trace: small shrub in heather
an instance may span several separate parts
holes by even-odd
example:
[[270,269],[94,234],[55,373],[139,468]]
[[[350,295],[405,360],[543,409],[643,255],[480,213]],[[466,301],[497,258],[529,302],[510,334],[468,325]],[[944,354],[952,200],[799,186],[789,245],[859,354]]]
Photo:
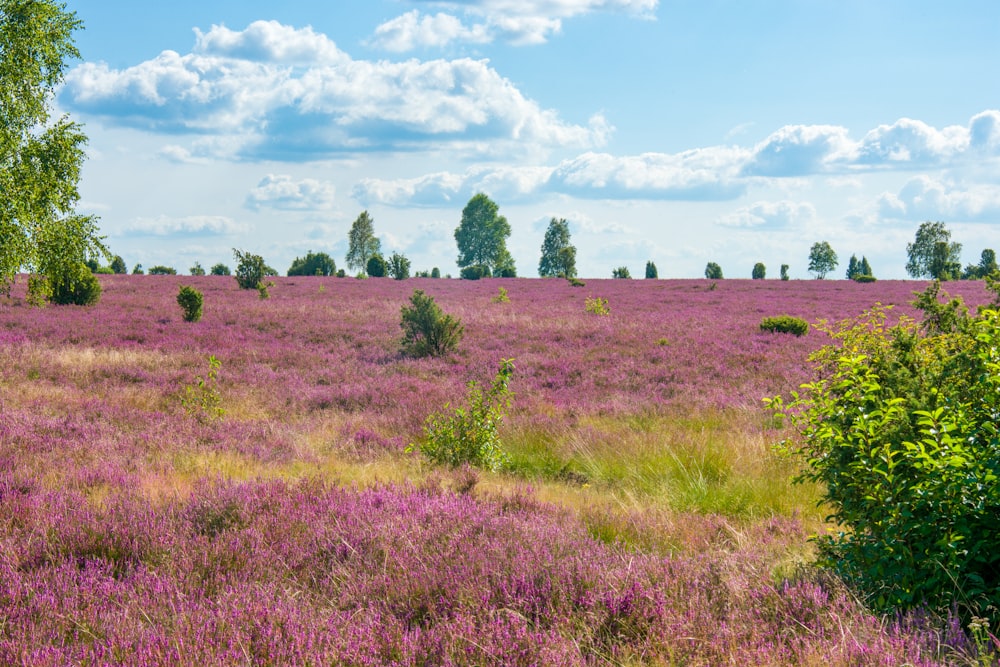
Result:
[[853,278],[854,282],[861,283],[873,283],[877,281],[876,277],[871,275],[860,274]]
[[203,310],[203,293],[193,287],[181,285],[176,299],[183,312],[183,320],[190,322],[196,322],[201,319]]
[[270,298],[269,288],[276,286],[273,281],[262,281],[257,283],[256,287],[258,294],[260,300],[266,300]]
[[404,334],[401,344],[404,353],[417,357],[432,356],[443,356],[456,348],[464,333],[464,327],[460,320],[444,313],[431,296],[427,295],[421,290],[415,290],[410,299],[411,306],[402,306],[401,311],[401,324]]
[[491,302],[496,303],[509,303],[510,299],[507,290],[503,287],[499,287],[496,295],[491,298]]
[[185,387],[184,395],[181,400],[186,412],[200,420],[212,420],[221,418],[225,412],[221,405],[221,397],[218,387],[218,374],[222,363],[212,354],[209,358],[209,370],[205,377],[197,376],[191,384]]
[[804,319],[786,315],[772,317],[766,317],[761,320],[760,325],[760,330],[778,333],[790,333],[799,336],[805,335],[809,329],[809,324]]
[[922,326],[907,317],[890,328],[886,308],[878,307],[829,331],[836,342],[814,353],[815,378],[786,405],[780,398],[771,399],[770,406],[796,424],[802,436],[783,448],[806,464],[802,479],[820,482],[834,521],[845,529],[818,539],[822,561],[854,584],[877,610],[899,610],[927,605],[946,611],[956,607],[964,617],[990,617],[994,623],[1000,619],[1000,527],[998,408],[1000,404],[1000,312],[987,308],[970,317],[960,300],[938,302],[936,282],[913,304],[925,312]]
[[234,249],[234,255],[237,261],[237,266],[235,278],[240,288],[245,289],[255,289],[264,279],[268,272],[268,268],[262,256]]
[[[465,464],[494,471],[500,470],[509,462],[499,437],[499,427],[511,402],[511,395],[508,386],[514,371],[513,359],[503,359],[489,389],[484,392],[475,381],[468,383],[467,407],[454,409],[453,414],[435,413],[427,418],[424,427],[424,438],[418,449],[432,462],[456,467]],[[416,445],[410,445],[407,451],[412,451]]]
[[569,284],[574,287],[581,287],[585,286],[585,282],[575,277],[569,277],[568,280]]
[[588,297],[585,301],[585,310],[586,312],[598,315],[607,315],[611,313],[608,305],[608,301],[606,298],[596,297]]

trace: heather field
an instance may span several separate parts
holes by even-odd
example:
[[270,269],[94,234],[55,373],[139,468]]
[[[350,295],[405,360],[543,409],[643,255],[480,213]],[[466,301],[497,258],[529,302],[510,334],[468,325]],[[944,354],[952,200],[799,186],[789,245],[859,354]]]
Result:
[[[814,322],[854,317],[877,301],[913,315],[909,302],[924,283],[825,281],[589,280],[580,288],[561,280],[482,280],[277,278],[267,301],[227,277],[101,276],[104,294],[97,306],[32,308],[24,303],[24,280],[0,304],[0,665],[899,665],[976,664],[970,640],[953,623],[917,616],[886,618],[872,615],[839,583],[810,568],[809,534],[825,530],[815,488],[789,484],[794,468],[770,450],[784,434],[763,409],[761,398],[794,389],[809,377],[808,355],[828,340],[815,326],[804,337],[760,332],[760,318],[788,314]],[[405,447],[420,440],[427,416],[464,402],[468,381],[489,382],[501,359],[514,359],[513,404],[501,430],[510,464],[500,473],[435,467]],[[399,353],[400,309],[418,287],[465,324],[459,351],[443,358],[413,359]],[[204,292],[204,318],[185,323],[175,299],[182,283]],[[981,282],[948,283],[972,305],[988,300]],[[608,315],[585,312],[587,298],[607,298]],[[502,286],[511,301],[493,301]]]

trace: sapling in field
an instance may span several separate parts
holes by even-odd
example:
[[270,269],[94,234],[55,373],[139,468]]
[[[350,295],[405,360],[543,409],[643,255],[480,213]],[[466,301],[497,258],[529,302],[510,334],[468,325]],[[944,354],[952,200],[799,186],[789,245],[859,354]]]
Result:
[[203,293],[193,287],[181,285],[176,299],[178,304],[182,309],[184,320],[190,322],[196,322],[201,319],[203,307]]
[[[509,459],[502,447],[499,435],[499,428],[512,399],[508,386],[515,369],[513,359],[503,359],[490,387],[484,392],[475,381],[468,383],[467,407],[455,408],[452,414],[434,413],[427,418],[424,427],[424,438],[418,449],[433,463],[449,465],[455,467],[465,464],[498,472],[507,465]],[[417,446],[412,444],[406,450],[411,451]]]
[[218,373],[221,367],[221,361],[212,354],[209,358],[209,370],[205,377],[197,376],[192,384],[185,387],[184,395],[181,400],[183,406],[188,414],[200,420],[205,420],[209,421],[221,418],[225,412],[221,405],[221,396],[217,387],[218,379]]

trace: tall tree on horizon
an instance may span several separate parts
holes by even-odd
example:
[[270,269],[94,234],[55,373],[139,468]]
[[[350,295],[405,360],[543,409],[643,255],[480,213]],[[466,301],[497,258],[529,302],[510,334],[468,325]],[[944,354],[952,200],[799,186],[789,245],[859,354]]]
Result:
[[361,272],[367,271],[368,262],[372,257],[380,254],[381,248],[380,240],[374,235],[374,222],[366,209],[354,221],[348,235],[349,247],[345,260],[348,267]]
[[480,266],[488,267],[492,275],[499,275],[503,269],[513,270],[513,260],[506,246],[506,239],[511,235],[511,228],[505,217],[498,214],[498,205],[482,192],[472,197],[463,210],[461,221],[454,234],[459,252],[457,263],[459,267]]
[[538,271],[540,277],[558,277],[573,278],[577,276],[576,265],[576,248],[570,242],[570,232],[567,220],[553,217],[550,221],[544,237]]

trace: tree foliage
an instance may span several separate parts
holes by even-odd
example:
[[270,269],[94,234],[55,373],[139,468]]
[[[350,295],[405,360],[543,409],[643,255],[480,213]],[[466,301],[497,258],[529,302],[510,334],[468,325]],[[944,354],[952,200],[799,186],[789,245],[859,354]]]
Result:
[[828,242],[823,241],[814,243],[810,249],[808,270],[813,273],[817,279],[824,279],[827,274],[836,268],[838,261],[837,255]]
[[951,242],[951,233],[943,221],[934,222],[928,221],[921,224],[916,233],[914,242],[907,244],[908,261],[906,265],[906,271],[913,278],[929,277],[936,279],[948,279],[959,275],[962,244]]
[[658,273],[657,268],[654,262],[650,260],[651,261],[647,261],[645,269],[645,279],[658,279]]
[[895,326],[887,327],[888,309],[881,307],[828,330],[836,342],[814,353],[815,377],[786,404],[780,397],[770,400],[772,408],[791,419],[799,436],[784,443],[784,449],[805,464],[800,480],[820,482],[824,499],[839,530],[818,538],[822,562],[856,585],[872,605],[884,611],[927,604],[946,611],[954,605],[969,614],[995,617],[1000,604],[1000,484],[1000,433],[997,416],[1000,409],[1000,317],[995,304],[972,317],[959,299],[940,301],[937,281],[913,303],[924,315],[920,324],[903,316]]
[[348,235],[349,248],[345,258],[345,262],[349,268],[359,271],[367,271],[368,263],[372,257],[381,254],[381,243],[374,233],[374,222],[366,209],[354,221]]
[[511,235],[511,228],[505,217],[498,215],[498,205],[484,194],[480,193],[473,196],[463,210],[460,225],[456,228],[454,236],[459,250],[457,262],[459,267],[481,265],[489,268],[493,275],[501,275],[504,269],[513,269],[513,260],[506,248],[506,239]]
[[724,278],[721,266],[715,262],[708,262],[705,269],[705,277],[708,279],[719,280]]
[[273,275],[273,269],[267,266],[262,256],[239,250],[234,248],[234,255],[237,262],[237,266],[235,277],[238,285],[243,289],[257,289],[258,285],[262,284],[265,276],[269,275]]
[[394,252],[387,262],[387,266],[388,274],[396,280],[404,280],[410,278],[411,261],[401,253]]
[[785,281],[789,281],[790,277],[788,272],[790,268],[788,264],[781,264],[780,269],[780,280]]
[[758,261],[754,266],[752,270],[752,279],[766,279],[766,268],[764,264]]
[[366,272],[369,277],[377,278],[386,277],[388,270],[388,266],[386,261],[380,254],[375,254],[369,258],[366,267]]
[[631,279],[631,275],[629,270],[627,266],[621,266],[613,269],[612,274],[612,278],[617,279]]
[[325,252],[314,253],[308,250],[306,257],[296,257],[287,272],[287,276],[330,276],[336,274],[336,268],[334,260]]
[[539,277],[560,277],[571,278],[576,276],[576,248],[570,242],[570,232],[567,220],[553,217],[550,221],[541,248],[541,256],[538,269]]
[[78,183],[87,140],[80,126],[65,116],[53,120],[50,109],[54,89],[62,82],[68,60],[80,57],[71,35],[83,25],[76,15],[51,0],[0,0],[0,194],[0,290],[7,291],[21,269],[48,277],[33,284],[49,291],[60,284],[73,291],[73,282],[87,278],[78,268],[96,254],[111,258],[98,233],[97,218],[74,213],[79,196]]
[[222,263],[217,263],[211,267],[210,272],[211,275],[227,276],[231,275],[231,270],[226,264]]

